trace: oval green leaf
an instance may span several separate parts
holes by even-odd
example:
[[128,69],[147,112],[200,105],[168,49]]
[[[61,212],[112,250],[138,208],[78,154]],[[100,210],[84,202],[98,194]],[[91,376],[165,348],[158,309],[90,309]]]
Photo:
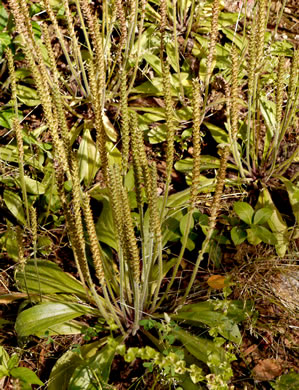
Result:
[[234,210],[241,220],[250,225],[252,224],[252,222],[254,211],[253,209],[248,203],[244,202],[235,202],[233,207],[234,209]]
[[271,245],[275,245],[277,244],[277,240],[274,234],[271,232],[266,228],[262,226],[257,225],[253,225],[255,226],[252,226],[252,230],[257,237],[265,243]]
[[21,199],[17,194],[13,192],[8,190],[4,190],[4,196],[3,194],[4,201],[7,207],[17,220],[23,224],[25,224],[26,223],[23,206],[23,203]]
[[253,223],[262,225],[262,224],[266,223],[271,216],[273,212],[271,209],[266,207],[267,208],[262,208],[256,211],[255,216],[254,214],[254,219]]
[[10,371],[10,375],[14,378],[18,378],[21,382],[25,382],[26,384],[33,385],[33,384],[40,385],[44,385],[44,383],[39,379],[35,373],[28,368],[26,367],[18,367],[11,370]]
[[245,230],[238,226],[236,226],[232,228],[231,233],[231,238],[235,246],[239,245],[245,241],[247,237],[247,234]]

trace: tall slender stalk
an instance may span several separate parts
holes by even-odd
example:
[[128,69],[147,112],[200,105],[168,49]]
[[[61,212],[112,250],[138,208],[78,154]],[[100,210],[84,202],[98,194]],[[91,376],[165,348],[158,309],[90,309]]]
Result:
[[17,141],[18,155],[19,174],[20,184],[22,192],[23,202],[25,206],[26,216],[26,223],[29,228],[30,224],[30,221],[29,204],[28,200],[25,180],[24,165],[24,149],[23,140],[22,129],[20,125],[19,121],[16,117],[13,121],[13,128],[15,132]]
[[29,293],[25,265],[26,267],[26,259],[24,255],[23,236],[23,232],[20,226],[16,226],[16,237],[18,253],[18,260],[19,264],[18,265],[21,272],[23,273],[24,277],[24,283],[26,292],[30,302],[31,303],[33,302]]
[[195,0],[192,0],[191,7],[190,15],[188,21],[187,31],[185,37],[185,41],[183,49],[183,54],[185,53],[188,43],[188,41],[192,27],[194,18],[195,10]]
[[200,174],[200,161],[201,145],[200,126],[201,122],[200,101],[200,87],[198,79],[193,80],[193,150],[194,158],[193,163],[192,178],[192,182],[190,192],[190,201],[187,212],[188,214],[187,221],[184,233],[181,247],[180,252],[173,270],[171,279],[168,284],[165,292],[155,308],[159,307],[167,296],[174,282],[177,275],[178,270],[183,258],[187,244],[192,221],[193,217],[193,213],[195,209],[197,196],[199,190]]
[[177,33],[177,0],[172,0],[173,4],[172,3],[173,11],[173,36],[175,52],[175,55],[177,70],[180,92],[179,99],[184,105],[184,90],[182,82],[181,74],[180,69],[179,50],[178,44]]
[[174,154],[174,147],[175,125],[173,107],[172,99],[171,94],[171,87],[169,66],[166,62],[162,61],[162,67],[163,75],[162,73],[163,81],[163,86],[165,105],[166,124],[167,130],[167,141],[166,164],[166,172],[165,187],[162,206],[160,214],[162,219],[163,219],[168,197],[169,189],[171,182],[172,172],[173,168]]
[[72,74],[76,81],[80,90],[84,97],[85,95],[86,97],[86,92],[79,77],[78,73],[74,67],[73,62],[70,57],[69,52],[65,44],[64,39],[58,24],[57,19],[53,11],[49,0],[43,0],[44,5],[48,15],[50,18],[51,22],[55,29],[55,33],[56,33],[58,38],[65,57]]
[[200,251],[197,258],[189,283],[182,298],[181,303],[185,302],[195,281],[200,264],[203,259],[204,255],[207,251],[210,244],[213,233],[215,229],[217,217],[220,205],[221,196],[223,192],[224,181],[226,173],[227,161],[230,151],[229,146],[225,146],[222,152],[221,158],[220,167],[218,171],[217,178],[216,189],[214,194],[213,199],[209,221],[209,224],[206,236],[204,240]]
[[136,55],[134,68],[129,85],[129,91],[133,88],[135,80],[137,75],[137,71],[139,66],[139,62],[141,51],[141,41],[144,23],[145,13],[145,9],[147,2],[147,0],[141,0],[140,17],[138,28],[137,47],[137,51]]
[[22,131],[18,118],[17,88],[15,70],[13,62],[13,56],[11,50],[7,48],[6,53],[11,84],[11,99],[14,107],[15,113],[15,117],[13,121],[13,128],[15,132],[16,136],[18,151],[19,175],[20,180],[20,184],[22,192],[23,202],[25,206],[27,225],[29,228],[30,224],[29,206],[28,199],[24,175],[24,149]]
[[232,45],[232,56],[231,54],[232,62],[231,90],[230,97],[230,103],[229,107],[231,116],[231,126],[229,126],[229,132],[233,155],[236,163],[238,167],[240,173],[243,178],[245,178],[245,175],[240,155],[238,148],[238,142],[237,140],[239,127],[238,129],[239,108],[238,103],[239,90],[238,83],[238,75],[239,69],[237,49],[236,49],[235,45]]
[[40,302],[42,301],[41,284],[40,276],[38,267],[37,262],[37,233],[38,235],[37,228],[37,215],[36,210],[33,206],[30,208],[31,226],[32,235],[33,249],[33,254],[34,264],[36,272],[38,282],[40,298]]

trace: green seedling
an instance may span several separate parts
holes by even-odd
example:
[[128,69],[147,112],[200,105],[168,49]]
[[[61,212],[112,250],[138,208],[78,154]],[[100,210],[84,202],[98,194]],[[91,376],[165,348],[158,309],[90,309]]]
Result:
[[266,207],[261,208],[255,211],[247,202],[236,202],[233,207],[235,212],[238,216],[241,221],[236,221],[236,226],[233,227],[231,231],[231,238],[235,245],[239,245],[247,239],[248,242],[253,245],[257,245],[262,242],[271,245],[275,245],[277,242],[275,235],[265,226],[272,215],[273,212],[270,208]]
[[4,347],[0,346],[0,381],[4,378],[10,378],[13,384],[13,388],[20,388],[16,387],[18,382],[21,390],[31,390],[33,384],[39,385],[43,385],[43,383],[37,376],[33,371],[26,367],[19,367],[20,361],[19,355],[17,353],[13,353],[10,357]]

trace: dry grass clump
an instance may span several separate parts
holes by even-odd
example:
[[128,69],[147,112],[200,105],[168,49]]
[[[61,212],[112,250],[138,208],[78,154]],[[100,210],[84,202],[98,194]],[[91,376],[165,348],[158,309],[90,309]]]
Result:
[[290,329],[295,331],[299,324],[298,319],[299,285],[299,269],[298,265],[299,253],[295,252],[281,259],[276,256],[272,249],[258,253],[258,249],[255,253],[247,254],[246,249],[243,251],[244,259],[242,266],[237,267],[231,272],[232,280],[235,284],[234,293],[236,299],[249,300],[255,302],[255,309],[259,312],[259,316],[256,326],[261,327],[270,328],[273,333],[281,333],[282,328],[284,328],[283,333],[287,332]]

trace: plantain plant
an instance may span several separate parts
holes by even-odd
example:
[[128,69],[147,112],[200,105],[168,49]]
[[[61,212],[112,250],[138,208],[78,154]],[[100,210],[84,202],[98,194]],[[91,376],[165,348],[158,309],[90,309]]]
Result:
[[[227,97],[229,104],[224,128],[207,121],[204,122],[206,129],[218,144],[230,143],[232,154],[229,158],[229,185],[244,189],[250,193],[255,192],[259,198],[258,207],[268,207],[275,211],[269,219],[269,227],[271,231],[277,237],[276,251],[279,256],[284,256],[290,244],[298,235],[298,219],[294,211],[295,225],[291,226],[284,219],[271,196],[278,191],[284,191],[293,209],[294,205],[293,193],[297,191],[298,175],[296,167],[298,160],[298,137],[296,136],[299,87],[298,70],[298,49],[294,48],[289,42],[281,40],[277,41],[275,37],[267,31],[267,1],[260,1],[255,4],[251,16],[252,22],[250,27],[239,32],[228,28],[222,23],[221,30],[232,43],[226,47],[218,47],[219,52],[230,52],[231,62],[224,67],[220,53],[215,65],[221,73],[222,81],[227,92]],[[193,165],[193,159],[187,158],[176,163],[175,168],[182,172],[187,173],[187,182],[189,182]],[[212,168],[219,169],[219,157],[203,156],[205,163],[201,170]],[[286,144],[288,139],[293,139],[293,146],[286,153]],[[229,65],[231,72],[226,72]]]
[[[82,316],[103,319],[106,324],[98,340],[80,347],[79,352],[68,351],[54,366],[48,385],[49,389],[99,388],[109,382],[110,367],[116,353],[153,360],[155,366],[164,366],[156,327],[147,326],[151,318],[159,324],[164,313],[168,335],[174,339],[177,349],[192,356],[179,379],[186,389],[196,389],[200,380],[227,388],[232,374],[230,366],[234,356],[222,346],[225,339],[238,344],[242,340],[237,323],[244,319],[244,308],[234,301],[210,301],[185,305],[196,280],[198,269],[208,250],[216,226],[231,148],[242,178],[244,172],[238,144],[238,98],[238,55],[235,47],[232,56],[231,89],[227,92],[228,134],[225,142],[219,146],[219,168],[213,184],[214,194],[206,234],[194,264],[189,282],[183,292],[177,285],[177,280],[188,243],[188,239],[201,186],[201,126],[209,107],[207,97],[215,60],[220,3],[215,0],[212,7],[210,40],[206,53],[205,78],[201,81],[196,77],[186,83],[190,90],[185,92],[184,75],[181,71],[177,35],[177,20],[187,20],[187,37],[190,33],[196,9],[195,2],[172,2],[172,9],[166,0],[156,1],[104,1],[98,9],[93,9],[87,0],[77,0],[72,4],[64,0],[62,5],[43,0],[38,9],[30,8],[25,0],[9,0],[9,6],[14,18],[19,45],[18,52],[23,55],[34,84],[41,107],[43,125],[32,139],[18,120],[20,104],[17,73],[14,68],[13,56],[18,54],[7,50],[12,105],[14,112],[13,130],[16,137],[17,152],[13,161],[18,163],[17,186],[21,189],[22,199],[11,191],[7,191],[4,200],[8,208],[24,227],[23,232],[18,229],[18,267],[14,278],[21,293],[11,294],[10,299],[27,298],[14,324],[19,337],[82,333]],[[136,93],[139,68],[145,57],[160,74],[163,103],[161,113],[166,131],[165,178],[163,195],[158,196],[158,174],[156,164],[149,159],[142,129],[142,122],[137,108],[130,105],[130,93]],[[50,214],[61,209],[78,279],[73,278],[52,261],[39,258],[38,223],[48,223]],[[178,194],[170,195],[175,152],[175,138],[178,125],[177,106],[191,112],[193,124],[192,138],[194,158],[190,188]],[[170,226],[174,215],[183,207],[187,209],[179,255],[166,257],[166,248],[173,233]],[[27,145],[36,142],[46,161],[34,161],[36,169],[41,166],[42,182],[28,178],[28,164]],[[158,56],[150,58],[141,52],[144,44],[143,31],[154,30],[159,38]],[[125,352],[123,348],[129,337],[141,336],[157,349],[154,355],[151,348]],[[198,337],[177,323],[194,325],[210,330],[211,337]],[[108,118],[107,107],[120,111],[119,135]],[[23,246],[23,235],[31,237],[33,245],[33,259],[26,259]],[[48,205],[41,216],[36,215],[40,195],[47,199]],[[54,32],[57,51],[67,65],[68,73],[57,60],[52,38]],[[37,137],[45,130],[52,146],[37,142]],[[202,362],[212,371],[209,377],[199,375]],[[169,45],[168,25],[172,25],[175,44]],[[35,185],[39,190],[28,197],[28,187]],[[93,215],[100,206],[102,210],[97,222]],[[166,58],[172,52],[172,68]],[[173,82],[176,78],[177,93],[173,93]],[[37,23],[29,16],[36,11]],[[295,107],[290,103],[290,115]],[[57,227],[63,221],[56,218]],[[276,171],[272,166],[268,174]],[[172,362],[168,359],[164,368]],[[122,145],[118,150],[119,137]]]

